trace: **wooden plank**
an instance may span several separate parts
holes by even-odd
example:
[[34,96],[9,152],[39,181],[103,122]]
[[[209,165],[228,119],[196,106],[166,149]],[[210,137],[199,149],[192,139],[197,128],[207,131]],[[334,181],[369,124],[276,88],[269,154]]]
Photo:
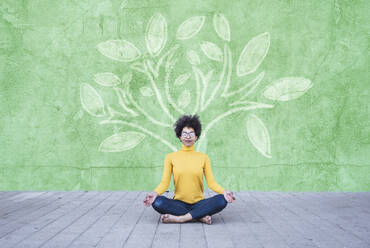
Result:
[[87,200],[82,203],[77,202],[77,207],[73,204],[74,210],[68,209],[70,211],[55,220],[42,229],[32,235],[15,246],[16,247],[37,247],[41,246],[45,243],[50,239],[51,239],[66,228],[72,223],[73,223],[93,209],[95,207],[100,204],[108,197],[113,193],[111,192],[102,192],[92,192],[93,196]]
[[[205,236],[203,227],[203,223],[191,222],[180,223],[180,247],[208,247],[208,245]],[[172,223],[166,223],[166,225],[172,225]]]
[[74,240],[67,246],[70,248],[95,247],[104,236],[117,222],[128,209],[134,202],[134,201],[138,200],[139,192],[135,191],[128,191],[123,192],[119,192],[125,196],[119,200],[115,206],[110,209],[99,219],[89,227],[89,229],[82,233]]
[[11,192],[9,191],[0,191],[0,201],[2,197],[5,196]]
[[49,224],[54,221],[59,217],[64,215],[75,208],[75,204],[70,203],[77,198],[81,201],[88,198],[85,196],[91,197],[91,195],[81,191],[79,192],[69,192],[63,197],[58,199],[53,205],[49,205],[48,208],[40,208],[40,210],[29,215],[25,220],[20,223],[16,229],[10,231],[2,238],[0,240],[2,247],[11,247],[29,237],[38,231],[44,228]]
[[360,208],[367,213],[370,214],[370,192],[341,192],[349,203],[354,206],[356,206]]
[[[277,225],[282,224],[274,217],[267,214],[272,210],[258,203],[257,203],[248,197],[248,192],[244,191],[237,194],[239,198],[244,204],[244,211],[241,216],[245,216],[245,221],[250,223],[252,231],[263,247],[271,247],[275,248],[280,247],[289,247],[288,243],[283,234],[279,233],[277,229]],[[285,226],[280,225],[281,229]],[[260,210],[262,207],[263,211]]]
[[[358,238],[352,233],[338,225],[329,221],[324,217],[327,213],[326,211],[325,213],[318,211],[313,211],[312,207],[307,204],[310,202],[309,198],[304,200],[293,195],[295,193],[287,192],[274,192],[274,195],[281,198],[282,202],[288,204],[289,208],[304,219],[314,225],[319,229],[322,229],[324,233],[333,237],[334,237],[346,247],[354,247],[363,248],[368,247],[367,243]],[[303,199],[307,193],[300,192],[299,194],[301,194]]]
[[329,213],[324,215],[331,221],[349,229],[354,232],[365,241],[370,244],[370,226],[369,222],[370,218],[370,215],[364,212],[360,209],[354,206],[349,205],[349,202],[344,199],[340,198],[341,193],[331,192],[322,192],[318,193],[314,192],[310,192],[308,193],[312,200],[309,204],[309,206],[313,206],[314,209],[318,209],[320,212]]
[[[357,194],[345,194],[342,192],[329,192],[331,193],[325,195],[326,197],[322,200],[328,200],[329,203],[336,208],[349,208],[353,209],[352,214],[357,214],[358,212],[362,213],[358,216],[363,216],[363,214],[366,216],[370,216],[370,203],[369,199],[362,197]],[[322,194],[324,192],[311,192],[309,193],[314,194],[314,196]],[[370,191],[369,193],[369,198],[370,196]]]
[[[47,199],[51,192],[24,192],[20,195],[8,193],[0,194],[0,208],[4,207],[2,199],[11,199],[18,201],[18,205],[6,203],[9,208],[8,213],[2,221],[7,220],[0,228],[4,235],[0,239],[0,247],[89,247],[93,246],[104,247],[181,247],[195,246],[200,247],[327,247],[369,247],[368,237],[370,226],[367,220],[370,216],[368,211],[369,203],[366,192],[352,194],[340,192],[299,192],[294,193],[280,192],[234,192],[237,200],[229,205],[221,212],[212,216],[213,221],[212,225],[196,222],[178,223],[159,223],[159,214],[151,207],[144,207],[143,200],[147,192],[112,193],[111,198],[98,192],[65,192],[61,199],[55,196]],[[209,197],[217,193],[206,190],[204,196]],[[165,196],[172,198],[173,192]]]
[[13,230],[17,229],[22,225],[23,225],[34,218],[35,213],[42,211],[49,205],[58,200],[58,194],[60,193],[53,194],[55,193],[50,193],[50,197],[38,204],[31,205],[30,207],[24,207],[24,206],[16,211],[12,211],[8,214],[2,217],[0,221],[1,224],[0,229],[0,238],[9,233],[9,230]]
[[14,196],[22,193],[22,191],[0,191],[1,193],[0,197],[0,201],[5,201],[10,198]]
[[[330,222],[335,224],[344,229],[347,230],[357,237],[370,245],[370,229],[367,225],[363,225],[359,226],[359,223],[355,223],[354,220],[348,220],[340,218],[338,218],[339,216],[332,207],[329,211],[325,211],[324,213],[323,208],[327,207],[325,206],[327,205],[321,203],[321,201],[325,198],[325,194],[321,194],[321,197],[316,197],[315,200],[311,201],[307,203],[310,208],[313,211],[318,214],[321,214],[323,218]],[[293,193],[294,196],[299,198],[302,199],[302,198],[299,194],[295,193]]]
[[62,193],[52,192],[43,192],[45,193],[35,198],[30,199],[26,200],[23,202],[19,203],[15,203],[8,205],[6,209],[4,209],[3,213],[0,220],[0,226],[16,220],[17,219],[21,219],[23,216],[44,206],[51,203],[51,202],[56,200]]
[[[147,247],[151,247],[153,242],[154,238],[160,219],[158,214],[150,207],[145,207],[143,203],[143,197],[139,201],[141,204],[140,208],[144,208],[144,213],[140,217],[130,235],[124,244],[124,247],[131,248],[129,247],[136,248]],[[145,192],[148,193],[150,192]]]
[[12,197],[11,201],[19,203],[24,201],[28,199],[34,199],[41,195],[45,194],[47,192],[43,191],[25,191],[27,192],[22,192],[22,194],[18,194],[17,196]]
[[51,247],[55,247],[62,243],[64,247],[69,247],[72,242],[87,230],[103,216],[107,212],[111,209],[123,198],[126,193],[124,192],[111,192],[111,194],[103,200],[103,201],[96,205],[87,212],[64,228],[53,237],[43,244],[43,246]]
[[[201,223],[204,229],[205,237],[207,241],[208,246],[210,247],[219,248],[217,247],[224,248],[233,247],[233,244],[230,233],[227,231],[226,226],[222,219],[221,218],[221,214],[226,208],[231,207],[229,203],[222,211],[213,215],[212,216],[212,224],[210,225]],[[207,190],[206,192],[205,190],[205,198],[208,198],[213,196],[217,194],[217,193]]]
[[128,239],[130,235],[146,209],[143,206],[143,200],[147,192],[140,192],[137,199],[134,202],[124,213],[109,231],[104,236],[99,242],[96,247],[104,248],[106,247],[113,248],[120,247],[118,248],[124,247],[124,245]]
[[8,198],[9,201],[16,201],[20,200],[24,197],[30,194],[31,193],[32,195],[32,192],[26,191],[16,191],[16,194],[15,194]]
[[[171,224],[159,222],[157,229],[154,236],[152,247],[155,248],[170,247],[177,248],[175,247],[180,247],[180,232],[181,224],[179,223],[171,223]],[[173,198],[173,192],[168,192],[170,193],[164,193],[163,195],[171,199]],[[150,207],[156,216],[157,214],[158,218],[160,218],[160,214],[153,209],[151,205]]]
[[256,231],[255,226],[260,220],[256,219],[255,215],[249,211],[249,207],[247,208],[243,201],[239,198],[238,192],[233,192],[236,199],[233,203],[229,203],[227,207],[223,211],[219,213],[220,218],[225,226],[225,232],[230,235],[230,239],[233,244],[233,247],[242,248],[249,247],[258,248],[263,247],[261,242],[256,235]]
[[180,238],[180,232],[181,224],[179,223],[172,223],[170,224],[166,223],[162,223],[160,222],[154,237],[152,246],[153,248],[172,247],[178,247],[181,245],[179,244]]
[[21,208],[25,205],[30,206],[38,203],[39,201],[49,197],[55,194],[54,192],[37,192],[37,194],[32,194],[28,193],[15,195],[13,197],[9,198],[6,200],[1,200],[0,211],[0,216],[3,216],[17,209]]
[[272,211],[268,214],[277,216],[280,221],[281,222],[289,224],[289,228],[285,229],[283,228],[279,230],[285,235],[290,246],[295,247],[343,247],[343,245],[333,237],[329,235],[319,228],[306,220],[299,215],[295,213],[288,207],[284,204],[284,200],[278,197],[273,197],[275,194],[275,192],[254,192],[250,195],[258,200],[263,204],[270,207]]
[[370,192],[341,192],[345,195],[351,198],[357,199],[362,201],[367,203],[366,204],[366,205],[370,204]]
[[319,199],[326,206],[331,206],[335,210],[339,210],[339,214],[343,213],[346,219],[352,217],[358,219],[363,220],[365,225],[368,226],[368,221],[365,220],[370,218],[370,202],[366,201],[363,201],[363,199],[359,199],[358,198],[356,202],[356,197],[352,198],[346,195],[341,192],[309,192],[309,196],[315,199]]

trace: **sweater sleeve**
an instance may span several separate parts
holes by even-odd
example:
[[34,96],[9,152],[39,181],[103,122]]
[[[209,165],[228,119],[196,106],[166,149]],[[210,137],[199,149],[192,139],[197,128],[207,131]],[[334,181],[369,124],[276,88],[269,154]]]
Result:
[[160,184],[153,190],[159,194],[160,195],[165,191],[166,191],[169,186],[172,172],[172,164],[168,154],[167,154],[165,158],[164,165],[163,173],[162,178]]
[[221,194],[224,192],[224,188],[219,185],[215,180],[212,172],[210,159],[208,155],[206,155],[205,165],[204,168],[204,172],[207,183],[210,189],[214,190],[213,191],[218,193]]

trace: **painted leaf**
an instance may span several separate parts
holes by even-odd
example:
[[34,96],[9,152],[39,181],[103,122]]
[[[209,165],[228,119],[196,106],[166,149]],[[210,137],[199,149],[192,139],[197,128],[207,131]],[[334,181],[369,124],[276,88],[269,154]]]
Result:
[[191,74],[192,73],[187,72],[189,73],[185,73],[180,75],[175,79],[174,84],[174,85],[179,86],[183,84],[190,78]]
[[257,116],[253,114],[249,114],[247,117],[247,121],[246,122],[248,137],[253,146],[264,156],[268,158],[271,158],[271,147],[269,134],[267,130],[267,129],[263,123]]
[[149,52],[152,56],[157,56],[161,52],[165,45],[167,41],[168,34],[167,33],[167,24],[166,20],[161,14],[157,13],[151,17],[151,18],[148,24],[146,31],[145,39],[147,48]]
[[265,57],[268,51],[270,43],[270,36],[268,32],[265,32],[251,39],[247,44],[242,51],[237,63],[237,76],[241,77],[242,76],[255,72]]
[[117,61],[124,62],[131,62],[135,60],[141,56],[141,54],[139,50],[131,43],[125,40],[107,40],[109,41],[102,42],[97,45],[97,48],[100,53],[109,58]]
[[93,87],[86,83],[82,83],[80,87],[80,98],[82,106],[90,115],[97,117],[101,117],[105,115],[104,105],[103,101],[101,97],[98,93]]
[[143,86],[145,87],[141,87],[140,90],[141,95],[146,96],[152,96],[153,94],[153,92],[151,88],[147,87]]
[[213,25],[216,32],[220,38],[226,41],[230,41],[230,28],[229,23],[228,21],[224,15],[220,13],[216,13],[213,18]]
[[203,52],[209,59],[217,61],[222,61],[223,57],[223,54],[221,50],[217,45],[213,43],[208,41],[205,41],[200,44],[201,49]]
[[190,49],[186,53],[187,60],[188,60],[190,64],[195,65],[199,65],[200,63],[200,59],[198,55],[195,51]]
[[176,34],[176,38],[180,40],[184,40],[189,39],[196,35],[199,32],[203,25],[205,20],[205,16],[193,16],[184,21],[179,27]]
[[100,85],[104,86],[108,86],[111,87],[116,86],[121,83],[121,81],[119,77],[112,73],[108,72],[103,72],[105,73],[98,73],[94,75],[94,81]]
[[299,77],[284,77],[286,78],[281,78],[273,82],[269,85],[267,87],[264,91],[264,96],[269,99],[273,100],[284,101],[292,100],[298,98],[304,94],[309,89],[313,86],[310,80],[305,78]]
[[190,93],[191,92],[187,89],[185,89],[180,95],[178,99],[178,106],[181,107],[185,108],[186,107],[189,105],[191,96]]
[[143,139],[144,139],[145,135],[141,133],[133,131],[125,131],[127,132],[123,132],[117,133],[107,138],[101,143],[99,147],[99,151],[106,152],[119,152],[131,149],[138,145]]

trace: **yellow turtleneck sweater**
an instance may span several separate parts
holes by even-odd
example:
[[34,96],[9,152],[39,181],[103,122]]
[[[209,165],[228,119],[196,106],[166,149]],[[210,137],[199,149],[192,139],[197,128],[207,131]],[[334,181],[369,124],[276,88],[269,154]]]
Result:
[[173,199],[183,201],[192,204],[204,199],[203,190],[203,172],[204,174],[209,188],[221,195],[225,190],[216,182],[212,173],[210,160],[207,154],[200,152],[194,150],[194,145],[188,147],[182,144],[182,148],[178,151],[167,154],[164,163],[164,168],[161,183],[153,190],[160,195],[169,187],[171,177],[171,173],[173,173],[175,190]]

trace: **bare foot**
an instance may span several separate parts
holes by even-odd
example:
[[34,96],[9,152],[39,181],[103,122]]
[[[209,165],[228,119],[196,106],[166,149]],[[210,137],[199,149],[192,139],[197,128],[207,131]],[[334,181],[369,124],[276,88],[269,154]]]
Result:
[[207,224],[212,224],[212,220],[211,216],[207,215],[208,216],[205,216],[199,219],[199,221],[200,221]]
[[181,223],[181,222],[178,216],[173,215],[169,214],[162,214],[161,217],[161,222],[164,223]]

